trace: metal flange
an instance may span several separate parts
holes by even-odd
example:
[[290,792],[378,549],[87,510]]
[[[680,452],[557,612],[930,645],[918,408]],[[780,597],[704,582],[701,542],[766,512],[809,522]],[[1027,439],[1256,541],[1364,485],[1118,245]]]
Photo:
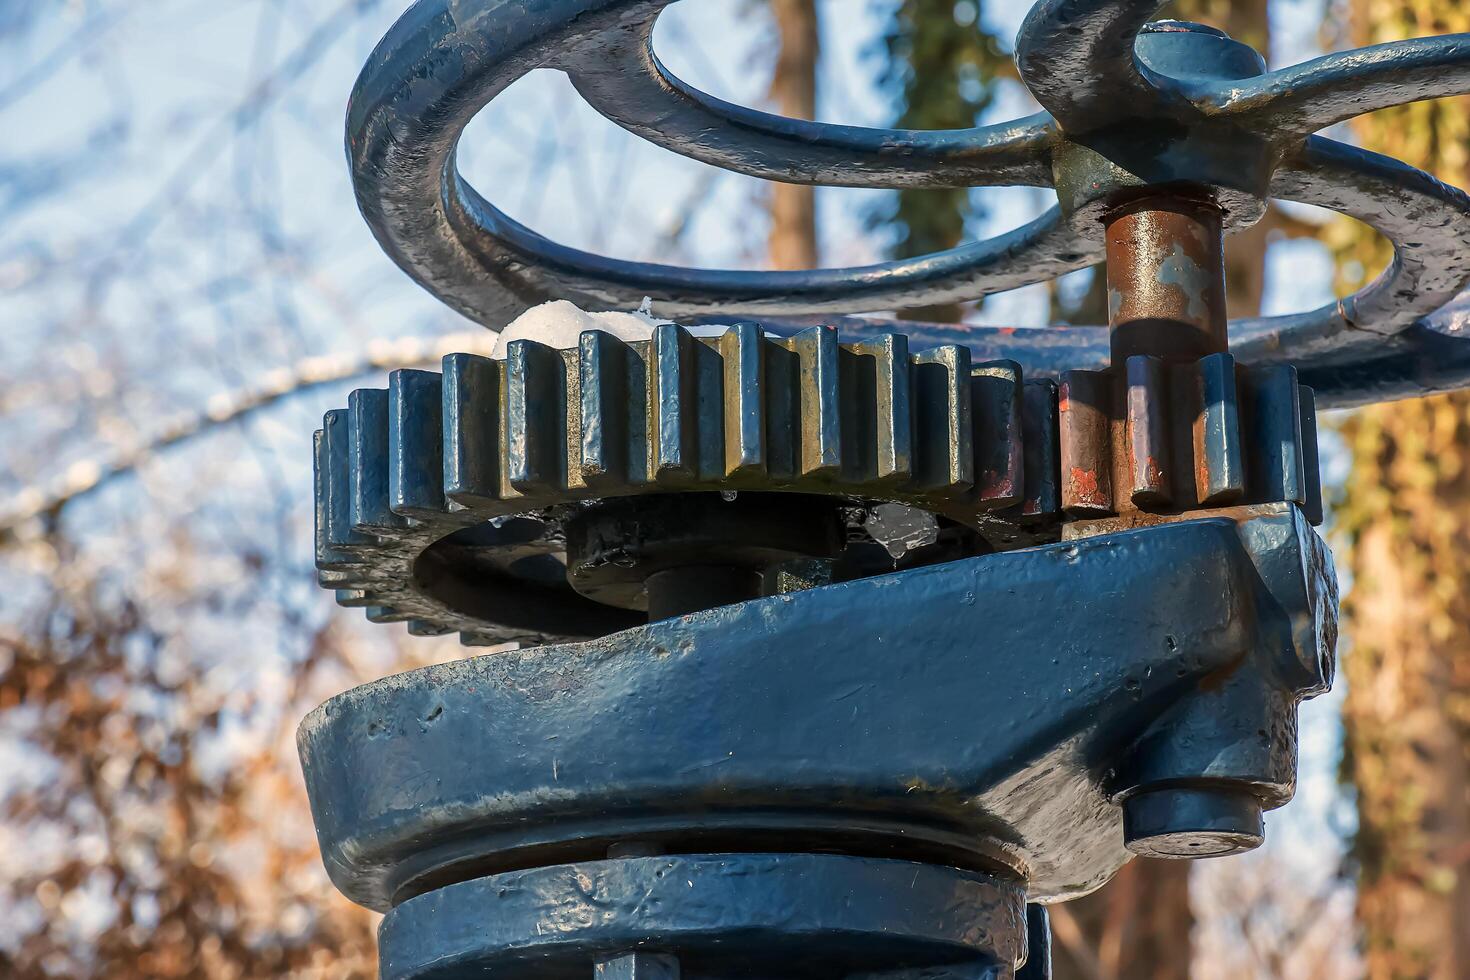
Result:
[[[440,980],[468,976],[499,980],[560,980],[564,977],[595,977],[611,980],[696,980],[720,977],[922,977],[931,980],[979,980],[1006,977],[1026,958],[1025,888],[1019,882],[968,871],[904,861],[829,855],[768,853],[663,856],[587,862],[509,872],[456,884],[403,903],[387,914],[380,929],[381,980]],[[622,960],[628,972],[611,969]]]

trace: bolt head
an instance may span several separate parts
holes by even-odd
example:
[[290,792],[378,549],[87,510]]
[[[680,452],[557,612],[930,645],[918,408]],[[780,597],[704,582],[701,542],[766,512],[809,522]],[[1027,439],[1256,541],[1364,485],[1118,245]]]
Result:
[[1192,859],[1227,856],[1254,849],[1265,840],[1262,807],[1258,798],[1248,792],[1222,789],[1190,789],[1147,790],[1130,797],[1123,803],[1125,844],[1129,850],[1140,856],[1171,859]]

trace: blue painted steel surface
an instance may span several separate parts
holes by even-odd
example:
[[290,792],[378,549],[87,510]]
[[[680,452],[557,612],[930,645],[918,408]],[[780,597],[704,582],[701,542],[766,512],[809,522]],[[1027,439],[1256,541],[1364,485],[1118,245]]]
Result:
[[457,661],[385,679],[333,698],[301,726],[300,747],[319,837],[332,880],[352,899],[382,909],[440,885],[508,868],[589,859],[619,841],[652,840],[665,850],[832,850],[933,860],[1027,876],[1032,896],[1061,897],[1096,888],[1126,859],[1121,801],[1155,787],[1189,785],[1271,809],[1289,799],[1294,785],[1295,703],[1331,682],[1336,588],[1325,549],[1293,505],[1275,504],[1210,518],[951,563],[735,605],[630,629],[603,639]]
[[471,976],[488,980],[591,980],[596,960],[630,960],[625,951],[638,950],[650,973],[597,971],[597,977],[720,980],[731,978],[862,977],[923,980],[999,980],[1026,951],[1025,893],[1020,883],[973,872],[911,862],[832,855],[765,853],[661,856],[586,862],[503,873],[457,884],[403,903],[385,916],[380,933],[381,980],[444,980]]

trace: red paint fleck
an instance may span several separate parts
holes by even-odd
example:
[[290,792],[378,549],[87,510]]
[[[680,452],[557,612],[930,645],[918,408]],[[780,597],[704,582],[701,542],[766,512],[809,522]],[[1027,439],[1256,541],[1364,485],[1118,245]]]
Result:
[[1008,499],[1016,496],[1015,484],[1008,475],[1004,475],[999,471],[991,469],[983,471],[981,482],[982,489],[981,494],[983,499]]
[[1071,480],[1073,493],[1079,500],[1089,503],[1097,503],[1099,496],[1099,482],[1097,473],[1082,467],[1072,467],[1071,472]]

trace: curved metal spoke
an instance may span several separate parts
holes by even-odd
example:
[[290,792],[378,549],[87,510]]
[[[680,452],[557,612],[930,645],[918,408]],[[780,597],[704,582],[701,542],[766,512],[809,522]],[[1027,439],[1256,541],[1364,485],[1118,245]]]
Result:
[[586,101],[602,115],[640,137],[686,157],[749,176],[792,183],[879,188],[1021,185],[1050,186],[1053,180],[1046,156],[1056,137],[1056,126],[1045,113],[998,125],[946,131],[890,130],[818,123],[774,115],[719,100],[684,83],[663,67],[650,46],[654,18],[668,0],[649,0],[647,17],[636,26],[621,30],[587,63],[568,69],[573,84]]
[[1197,107],[1209,114],[1227,116],[1243,127],[1277,141],[1307,135],[1331,125],[1368,112],[1425,99],[1470,94],[1470,33],[1396,41],[1329,55],[1233,84],[1216,92],[1193,98]]
[[1365,347],[1380,350],[1393,337],[1449,301],[1470,282],[1470,267],[1462,261],[1470,246],[1470,196],[1396,160],[1321,137],[1312,137],[1277,173],[1272,190],[1280,198],[1325,207],[1364,221],[1389,238],[1396,248],[1393,262],[1371,283],[1353,295],[1311,312],[1290,317],[1255,319],[1232,324],[1235,350],[1244,360],[1289,360],[1306,369],[1360,355]]
[[[365,70],[349,113],[349,144],[359,205],[382,245],[403,269],[460,313],[496,329],[534,303],[555,297],[591,306],[634,306],[650,295],[667,315],[686,315],[715,309],[729,316],[878,309],[973,299],[988,293],[1048,279],[1098,260],[1101,246],[1080,242],[1054,212],[1005,236],[926,257],[859,268],[777,273],[695,270],[615,260],[559,245],[520,225],[477,194],[455,169],[453,146],[477,109],[527,70],[547,64],[563,68],[595,40],[601,52],[610,38],[635,39],[646,47],[647,20],[663,5],[659,0],[570,0],[534,5],[515,17],[496,17],[496,31],[486,30],[487,16],[503,9],[492,0],[448,6],[449,0],[417,4],[381,43]],[[1041,130],[1024,124],[1020,130],[1034,135]]]
[[1394,333],[1452,299],[1470,280],[1470,268],[1463,259],[1470,249],[1470,196],[1420,170],[1386,156],[1320,137],[1310,139],[1300,154],[1278,172],[1272,191],[1285,199],[1322,206],[1366,222],[1392,241],[1395,251],[1393,263],[1370,284],[1342,302],[1347,320],[1359,329]]
[[1161,4],[1161,0],[1042,0],[1033,7],[1021,26],[1016,45],[1016,61],[1022,80],[1037,100],[1069,131],[1081,133],[1139,114],[1141,109],[1157,105],[1162,97],[1141,70],[1134,52],[1135,37]]
[[514,316],[530,305],[556,297],[587,307],[631,308],[651,296],[661,315],[685,317],[717,312],[725,317],[875,310],[965,301],[990,293],[1048,280],[1100,260],[1101,244],[1080,239],[1054,209],[1019,229],[987,240],[919,258],[860,267],[784,272],[755,272],[693,269],[611,259],[554,243],[519,224],[492,207],[461,181],[449,206],[456,240],[466,244],[465,258],[479,270],[478,274],[436,284],[435,291],[467,316],[494,322]]
[[1470,339],[1465,309],[1439,311],[1396,336],[1393,344],[1376,357],[1368,357],[1327,364],[1310,363],[1297,365],[1301,382],[1317,391],[1319,408],[1345,408],[1460,389],[1470,386]]

